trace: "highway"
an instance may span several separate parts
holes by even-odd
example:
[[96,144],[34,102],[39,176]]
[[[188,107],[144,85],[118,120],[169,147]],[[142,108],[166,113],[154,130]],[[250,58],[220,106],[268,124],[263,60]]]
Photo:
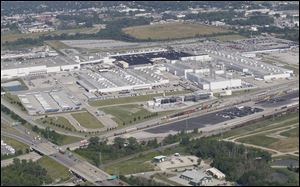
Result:
[[[39,153],[43,155],[47,155],[54,160],[68,168],[74,173],[79,176],[89,181],[98,186],[106,185],[107,186],[119,186],[119,180],[113,181],[107,181],[107,179],[110,175],[89,163],[81,159],[74,155],[68,154],[70,153],[66,151],[65,155],[58,151],[60,147],[44,139],[39,140],[35,140],[35,136],[33,132],[29,134],[24,131],[20,130],[21,126],[14,126],[18,128],[17,133],[11,132],[7,132],[2,129],[0,134],[8,137],[13,138],[28,145],[33,149]],[[12,122],[3,116],[1,116],[1,120],[7,123],[7,122]]]

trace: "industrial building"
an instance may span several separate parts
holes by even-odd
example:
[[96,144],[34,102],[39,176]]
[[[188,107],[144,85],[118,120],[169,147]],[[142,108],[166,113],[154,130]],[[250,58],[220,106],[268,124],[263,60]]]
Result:
[[189,181],[189,184],[195,186],[202,186],[207,185],[212,182],[212,177],[207,175],[208,174],[195,170],[188,170],[184,172],[178,177],[180,178]]
[[52,91],[50,92],[38,92],[22,94],[18,95],[19,98],[24,107],[25,107],[30,115],[41,114],[52,112],[60,112],[67,111],[76,110],[80,109],[81,104],[78,99],[77,99],[73,96],[63,91]]
[[80,68],[80,64],[66,57],[58,56],[54,56],[56,57],[47,57],[43,58],[26,60],[21,62],[16,60],[12,61],[5,61],[1,62],[1,79],[8,79],[16,77],[22,77],[30,75],[36,75],[50,73],[64,71],[68,71],[79,70]]
[[1,88],[2,86],[5,90],[10,91],[19,91],[24,89],[24,86],[18,81],[9,81],[11,82],[1,83]]
[[144,52],[139,52],[127,54],[117,55],[112,55],[109,57],[116,59],[117,62],[122,62],[117,64],[123,66],[124,66],[124,62],[128,64],[129,67],[133,68],[143,66],[150,66],[154,64],[159,60],[160,61],[166,60],[164,61],[169,62],[176,60],[185,61],[193,60],[196,61],[204,61],[211,60],[211,59],[208,54],[193,55],[188,53],[175,51],[173,50],[159,50],[157,51]]
[[115,92],[128,90],[150,89],[154,86],[162,85],[170,82],[169,80],[162,77],[158,72],[150,68],[145,69],[130,69],[126,70],[120,69],[114,69],[110,71],[95,73],[97,72],[83,73],[79,74],[79,80],[76,80],[77,84],[81,85],[86,91],[91,92],[99,92],[104,93],[111,92]]
[[227,78],[223,76],[214,74],[215,75],[211,76],[206,74],[199,73],[195,73],[191,72],[193,73],[187,73],[187,79],[192,82],[196,83],[201,89],[206,90],[217,90],[234,88],[243,86],[242,85],[242,83],[241,79],[237,79]]
[[211,98],[213,95],[213,93],[212,92],[202,91],[198,91],[196,92],[180,96],[170,96],[158,97],[154,97],[152,101],[148,101],[147,104],[150,107],[158,107],[175,104],[187,102],[197,102],[197,101]]

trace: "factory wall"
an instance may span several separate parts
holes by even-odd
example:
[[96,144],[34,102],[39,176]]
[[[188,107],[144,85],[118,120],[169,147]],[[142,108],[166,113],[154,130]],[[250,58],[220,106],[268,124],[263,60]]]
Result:
[[68,71],[79,70],[80,68],[80,64],[73,64],[69,65],[65,65],[61,66],[61,71]]
[[210,89],[213,90],[221,89],[229,87],[237,87],[241,86],[241,80],[239,79],[229,79],[231,80],[227,80],[212,82],[210,82]]
[[1,70],[1,79],[5,78],[20,77],[28,75],[33,72],[42,71],[47,71],[46,65],[41,65],[43,66],[37,66],[21,68],[17,68],[11,69]]
[[289,78],[290,77],[290,73],[283,73],[281,74],[267,75],[263,76],[263,79],[267,81],[269,80],[276,79],[285,78]]

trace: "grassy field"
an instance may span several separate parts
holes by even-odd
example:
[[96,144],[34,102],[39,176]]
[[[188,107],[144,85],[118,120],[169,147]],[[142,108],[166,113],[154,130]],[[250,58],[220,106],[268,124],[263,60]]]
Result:
[[154,97],[158,96],[162,96],[162,94],[150,94],[148,95],[144,95],[128,97],[124,97],[115,99],[109,99],[103,100],[89,101],[89,105],[97,107],[98,106],[112,105],[117,104],[124,104],[136,102],[141,102],[150,100]]
[[57,50],[61,49],[70,48],[69,46],[60,41],[56,40],[51,40],[43,42],[48,45]]
[[71,114],[73,118],[74,117],[80,124],[80,125],[86,128],[101,128],[105,126],[94,116],[88,112],[80,112],[82,113],[77,113]]
[[287,128],[288,135],[292,135],[286,138],[268,137],[267,135],[273,134],[279,131],[282,131],[282,129],[277,129],[279,130],[276,130],[264,133],[251,136],[243,138],[238,139],[239,142],[251,144],[265,147],[277,150],[283,152],[295,151],[299,149],[299,132],[297,137],[295,132],[295,134],[291,134],[290,131],[294,132],[296,130],[294,129],[288,130]]
[[25,153],[27,148],[28,150],[29,148],[29,146],[12,138],[4,136],[1,136],[1,140],[2,140],[7,144],[13,147],[16,151],[20,150],[24,151],[22,152]]
[[78,28],[76,29],[60,30],[50,32],[32,33],[27,33],[29,34],[24,33],[8,34],[2,35],[1,33],[1,43],[3,43],[7,41],[9,42],[14,41],[21,38],[38,38],[39,36],[53,34],[60,35],[58,34],[68,33],[66,34],[75,33],[95,33],[99,31],[99,28],[94,28],[95,27],[91,28]]
[[214,39],[218,40],[222,42],[228,41],[232,41],[236,40],[245,39],[246,37],[236,34],[231,34],[233,35],[222,35],[214,37],[211,37],[211,39]]
[[227,132],[222,135],[223,138],[234,137],[239,135],[243,135],[251,133],[258,132],[263,130],[267,130],[272,129],[276,127],[279,127],[292,124],[297,122],[298,120],[299,122],[299,112],[295,112],[297,113],[289,113],[289,114],[278,117],[276,117],[273,119],[267,119],[257,122],[253,124],[238,128],[232,130]]
[[242,138],[237,140],[240,142],[250,144],[257,145],[265,147],[269,147],[272,143],[276,142],[279,139],[269,137],[262,135],[257,135],[248,137]]
[[288,137],[299,137],[299,127],[293,129],[291,129],[287,131],[280,133],[280,135]]
[[116,174],[116,172],[119,172],[120,175],[125,175],[129,174],[142,172],[153,171],[154,169],[154,167],[150,162],[153,158],[154,157],[158,155],[158,152],[153,152],[146,155],[141,155],[128,160],[124,162],[115,164],[105,168],[105,171],[109,173],[110,174]]
[[63,136],[63,140],[59,145],[58,143],[59,146],[73,143],[77,142],[81,140],[82,140],[82,138],[71,136],[61,135]]
[[[163,96],[163,93],[157,93],[155,94],[141,95],[139,96],[125,97],[113,99],[99,100],[93,101],[89,101],[89,105],[97,107],[98,106],[102,106],[118,104],[125,104],[137,102],[142,102],[146,101],[151,100],[154,98],[152,97]],[[177,95],[184,94],[192,92],[188,90],[181,90],[183,91],[166,92],[165,94],[166,96],[173,95]]]
[[57,180],[61,181],[65,181],[69,179],[70,178],[70,174],[67,167],[64,166],[51,159],[47,156],[44,156],[37,161],[39,164],[40,165],[47,170],[47,174],[55,181]]
[[114,116],[113,120],[120,126],[122,126],[124,123],[125,125],[132,124],[130,125],[134,124],[139,123],[143,121],[148,120],[152,118],[166,115],[171,113],[175,111],[174,110],[170,111],[158,112],[156,116],[155,113],[154,113],[147,110],[141,106],[136,104],[132,104],[128,105],[123,105],[108,107],[101,108],[106,114],[110,114]]
[[[21,133],[12,127],[8,125],[5,123],[1,123],[1,131],[4,131],[18,135],[22,134]],[[7,115],[5,114],[0,114],[3,115]]]
[[148,39],[148,38],[160,40],[161,39],[171,39],[186,38],[195,37],[195,35],[206,35],[218,33],[222,33],[231,32],[230,30],[220,27],[210,26],[197,24],[177,23],[170,23],[166,24],[149,25],[141,26],[137,26],[125,28],[124,27],[123,32],[132,36],[139,39]]
[[67,130],[76,131],[76,130],[70,122],[65,118],[61,116],[57,116],[55,117],[50,117],[37,119],[36,121],[39,123],[54,129],[58,129],[62,130],[63,129]]
[[115,174],[115,172],[119,172],[120,175],[124,175],[136,173],[141,172],[154,171],[154,164],[150,162],[152,161],[153,157],[160,155],[171,155],[177,152],[183,155],[188,154],[184,147],[180,146],[176,146],[176,147],[169,148],[162,151],[153,151],[146,154],[141,154],[133,158],[121,162],[117,162],[104,168],[105,171],[111,174]]

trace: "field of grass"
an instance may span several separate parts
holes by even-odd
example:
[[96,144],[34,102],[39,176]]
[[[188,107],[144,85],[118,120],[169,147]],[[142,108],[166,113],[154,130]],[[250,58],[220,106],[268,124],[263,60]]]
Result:
[[128,105],[123,105],[100,108],[107,114],[110,114],[114,116],[112,119],[121,127],[125,124],[126,125],[130,125],[142,122],[143,121],[153,118],[166,115],[171,113],[175,111],[174,110],[155,113],[149,111],[142,106],[135,104],[132,104]]
[[179,145],[178,146],[170,148],[168,148],[162,151],[154,151],[143,154],[139,154],[139,155],[133,158],[121,162],[117,162],[104,168],[105,171],[111,174],[115,174],[115,172],[119,172],[120,175],[124,175],[129,174],[141,172],[154,171],[154,164],[150,162],[152,161],[153,157],[160,155],[171,155],[177,152],[181,154],[181,155],[188,154],[187,150],[183,147]]
[[[163,93],[158,93],[154,94],[142,95],[139,96],[125,97],[113,99],[99,100],[93,101],[89,101],[89,105],[97,107],[98,106],[102,106],[120,104],[125,104],[138,102],[142,102],[150,100],[152,100],[154,96],[155,97],[159,96],[163,96]],[[165,94],[166,96],[173,95],[179,95],[184,94],[192,92],[188,90],[181,90],[183,91],[179,91],[167,92]]]
[[246,37],[236,34],[231,34],[233,35],[222,35],[214,37],[211,37],[211,39],[214,39],[218,40],[222,42],[228,41],[232,41],[236,40],[245,39]]
[[288,159],[299,160],[299,157],[292,155],[287,154],[287,155],[274,156],[273,159],[276,160]]
[[125,175],[129,174],[143,172],[152,171],[154,170],[154,166],[148,161],[150,161],[156,156],[160,153],[157,152],[152,152],[145,155],[141,155],[128,160],[124,162],[115,164],[107,167],[106,169],[104,170],[110,174],[117,174],[117,171],[119,175]]
[[198,34],[199,35],[207,35],[219,33],[224,33],[231,32],[230,30],[220,27],[210,26],[197,24],[177,23],[170,23],[166,24],[149,25],[141,26],[137,26],[125,28],[124,27],[123,32],[132,36],[139,39],[146,39],[150,38],[155,40],[168,39],[188,38],[193,37]]
[[287,131],[280,133],[280,135],[288,137],[299,137],[299,127],[293,129],[291,129]]
[[62,135],[63,137],[63,139],[61,143],[59,144],[60,146],[63,145],[74,143],[79,141],[83,139],[82,138],[71,136]]
[[[1,131],[4,131],[18,135],[21,134],[21,133],[12,127],[8,125],[5,123],[1,123]],[[7,115],[5,114],[0,114],[3,115]]]
[[43,42],[48,45],[57,50],[67,48],[69,48],[69,46],[60,41],[56,40],[51,40]]
[[48,126],[53,129],[58,129],[62,130],[63,129],[67,130],[76,131],[76,130],[70,122],[65,118],[61,116],[55,116],[57,117],[53,117],[41,118],[36,120],[37,122],[46,126]]
[[39,165],[40,165],[47,170],[47,174],[55,181],[57,180],[61,181],[65,181],[69,179],[70,178],[70,174],[68,168],[58,163],[47,156],[44,156],[37,161]]
[[238,138],[238,142],[240,142],[250,144],[266,147],[268,147],[273,143],[277,141],[279,139],[269,137],[262,135],[256,135],[247,137],[239,139]]
[[21,38],[38,38],[39,36],[52,34],[57,35],[65,33],[69,34],[72,33],[95,33],[99,31],[99,29],[97,28],[75,28],[77,29],[59,30],[50,32],[32,33],[27,33],[29,34],[23,33],[10,34],[2,35],[1,33],[1,43],[3,43],[7,41],[9,42],[14,41]]
[[154,97],[158,96],[162,96],[162,94],[150,94],[148,95],[144,95],[128,97],[124,97],[115,99],[109,99],[103,100],[89,101],[89,105],[97,107],[98,106],[112,105],[117,104],[124,104],[136,102],[141,102],[150,100]]
[[299,134],[295,133],[294,132],[295,129],[287,130],[286,132],[290,132],[288,133],[289,135],[291,130],[292,130],[293,133],[291,135],[293,136],[287,136],[289,137],[282,139],[284,138],[268,137],[267,135],[273,134],[279,131],[282,131],[282,129],[278,129],[278,130],[275,129],[274,131],[264,132],[266,133],[259,134],[238,139],[239,142],[251,144],[265,147],[277,150],[283,152],[295,151],[298,150],[299,146]]
[[110,114],[116,117],[117,118],[116,121],[120,125],[124,122],[125,124],[137,122],[143,120],[145,116],[148,116],[152,114],[152,113],[142,107],[143,106],[136,105],[132,104],[134,105],[122,105],[118,106],[101,108],[105,113]]
[[[257,122],[253,124],[238,128],[232,130],[227,132],[222,135],[223,138],[234,137],[234,136],[243,135],[251,133],[258,132],[263,130],[267,130],[272,129],[276,127],[279,127],[288,125],[296,123],[298,120],[299,122],[299,112],[295,112],[297,113],[291,113],[278,117],[273,118],[275,119],[267,119]],[[275,123],[279,123],[277,124],[275,126]]]
[[86,128],[101,128],[105,126],[94,116],[88,112],[82,112],[80,113],[75,113],[71,114],[73,118],[74,117],[80,124],[80,125]]

